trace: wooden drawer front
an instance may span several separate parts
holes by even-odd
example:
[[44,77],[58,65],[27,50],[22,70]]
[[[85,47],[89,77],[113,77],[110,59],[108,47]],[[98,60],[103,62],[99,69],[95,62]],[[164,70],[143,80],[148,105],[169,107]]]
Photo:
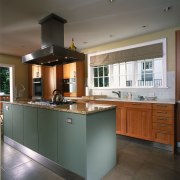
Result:
[[161,110],[153,110],[153,116],[166,117],[168,117],[173,118],[173,111]]
[[165,124],[157,123],[153,123],[153,129],[156,130],[162,131],[166,132],[170,134],[174,134],[174,129],[173,125]]
[[153,122],[167,124],[174,124],[174,119],[173,121],[172,117],[167,117],[161,116],[163,117],[159,116],[153,116]]
[[153,136],[153,141],[165,144],[169,144],[174,145],[174,135],[169,134],[159,131],[154,130],[152,134]]
[[170,104],[153,104],[153,109],[162,110],[174,111],[174,105]]
[[150,103],[138,103],[134,102],[133,104],[133,102],[129,103],[130,102],[125,102],[124,105],[125,107],[136,108],[150,109],[152,109],[152,104]]

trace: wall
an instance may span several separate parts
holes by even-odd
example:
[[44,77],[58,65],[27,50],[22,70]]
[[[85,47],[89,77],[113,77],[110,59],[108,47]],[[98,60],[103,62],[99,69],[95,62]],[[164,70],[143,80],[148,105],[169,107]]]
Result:
[[[167,84],[168,88],[162,89],[157,88],[149,89],[140,88],[132,89],[118,89],[122,91],[123,92],[132,92],[134,96],[138,95],[138,94],[146,96],[148,96],[149,93],[154,92],[155,92],[156,97],[157,95],[159,99],[175,99],[175,31],[179,29],[180,29],[180,27],[176,27],[178,28],[169,29],[154,33],[139,36],[125,40],[110,43],[95,47],[87,49],[86,48],[83,52],[87,54],[103,51],[111,49],[123,47],[132,45],[149,41],[165,38],[167,39]],[[105,94],[109,96],[117,96],[114,94],[112,94],[112,90],[118,90],[116,89],[102,90],[94,90],[96,89],[92,90],[92,94],[97,94],[97,95],[101,94]]]
[[0,64],[13,65],[14,65],[15,73],[14,77],[15,79],[15,83],[14,81],[15,86],[18,84],[23,84],[25,88],[24,96],[25,98],[28,97],[28,65],[23,64],[21,61],[21,57],[6,55],[0,54]]

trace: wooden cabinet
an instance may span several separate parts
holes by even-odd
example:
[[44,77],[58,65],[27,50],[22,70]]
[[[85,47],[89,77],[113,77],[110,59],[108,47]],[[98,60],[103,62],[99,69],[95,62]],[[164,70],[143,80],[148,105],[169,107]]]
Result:
[[4,135],[10,138],[13,138],[12,131],[12,106],[13,105],[9,104],[4,103],[3,105],[3,109],[4,123],[3,121],[4,127]]
[[14,140],[20,143],[21,144],[23,144],[23,106],[13,104],[12,107],[12,115],[13,113],[12,120],[12,130],[13,138],[12,136],[13,140]]
[[42,77],[42,66],[38,65],[32,65],[32,78],[38,78]]
[[57,111],[50,110],[46,109],[42,109],[38,108],[38,130],[39,140],[38,145],[39,153],[48,158],[52,160],[57,162],[58,160],[58,133],[57,115]]
[[81,97],[84,95],[85,95],[85,62],[83,61],[76,61],[78,62],[63,65],[63,79],[75,78],[76,80],[76,93],[69,93],[67,92],[62,95],[66,96],[70,96]]
[[24,126],[23,124],[24,128],[23,127],[24,135],[24,145],[29,148],[37,152],[38,152],[38,122],[37,118],[38,118],[37,112],[37,108],[33,107],[24,106],[24,112],[23,110],[24,116]]
[[173,150],[174,148],[174,106],[170,104],[153,104],[153,141],[165,144],[169,144],[173,146]]
[[124,103],[124,105],[126,108],[126,135],[143,139],[147,140],[151,140],[152,138],[152,115],[151,104],[147,103]]
[[77,64],[75,61],[74,63],[66,64],[63,65],[63,77],[64,79],[75,78],[76,76],[76,64]]
[[51,99],[52,97],[53,90],[57,89],[56,88],[56,67],[43,66],[42,78],[43,82],[43,98],[46,99]]
[[[31,99],[33,96],[32,91],[33,93],[32,81],[33,81],[32,79],[37,77],[36,74],[39,74],[39,78],[40,76],[42,78],[43,92],[43,97],[41,98],[47,99],[51,99],[52,97],[53,90],[56,89],[62,90],[62,86],[63,72],[63,66],[61,65],[50,67],[52,66],[43,66],[33,65],[29,65],[29,98]],[[38,72],[40,73],[37,73]]]

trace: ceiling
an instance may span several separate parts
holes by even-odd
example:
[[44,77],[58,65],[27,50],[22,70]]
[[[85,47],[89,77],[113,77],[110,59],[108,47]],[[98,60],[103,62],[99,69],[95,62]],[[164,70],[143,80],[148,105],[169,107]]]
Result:
[[53,13],[67,20],[67,22],[64,27],[65,34],[64,35],[65,40],[64,45],[65,47],[69,47],[72,37],[78,50],[78,51],[99,45],[115,41],[117,41],[144,34],[150,33],[174,27],[180,27],[180,0],[114,0],[111,4],[109,0],[38,0],[34,1],[30,0],[12,0],[14,1],[1,0],[0,8],[0,53],[19,56],[24,55],[40,48],[41,42],[40,35],[41,37],[40,27],[38,21],[51,13]]

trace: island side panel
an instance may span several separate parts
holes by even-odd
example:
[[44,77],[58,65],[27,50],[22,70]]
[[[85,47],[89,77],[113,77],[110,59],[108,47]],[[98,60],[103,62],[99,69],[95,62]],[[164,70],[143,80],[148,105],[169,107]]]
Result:
[[42,155],[56,162],[58,161],[58,132],[57,115],[57,111],[56,111],[45,109],[38,108],[38,132],[39,138],[38,136],[39,147],[38,145],[39,153]]
[[109,110],[92,114],[87,115],[87,174],[86,179],[89,180],[98,180],[103,178],[116,164],[116,113],[115,109],[111,109],[113,110]]
[[4,135],[12,139],[13,138],[12,135],[12,105],[10,104],[3,103],[3,114],[4,118],[3,116],[4,120],[3,122],[4,128]]
[[38,112],[37,108],[33,107],[24,106],[24,145],[29,148],[37,152],[38,152],[38,122],[37,115],[38,117],[37,112]]
[[60,164],[65,168],[83,177],[85,177],[86,169],[86,122],[86,116],[84,115],[72,113],[64,112],[58,112],[58,131],[59,129],[58,136],[58,143],[59,143],[58,147],[58,152],[59,164]]

